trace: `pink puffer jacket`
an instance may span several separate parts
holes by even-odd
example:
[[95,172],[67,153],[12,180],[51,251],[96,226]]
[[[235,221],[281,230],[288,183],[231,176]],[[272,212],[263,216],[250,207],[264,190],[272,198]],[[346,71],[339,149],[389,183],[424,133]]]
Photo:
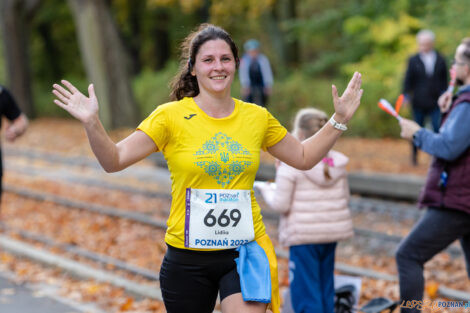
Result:
[[349,196],[349,187],[347,181],[346,165],[348,161],[347,157],[339,152],[331,150],[326,157],[334,162],[329,169],[331,179],[326,179],[323,172],[325,164],[321,162],[308,171],[301,171],[282,163],[277,170],[275,184],[263,184],[257,185],[267,203],[272,209],[281,213],[279,229],[279,241],[284,246],[317,243],[329,243],[348,238],[353,235],[353,224],[348,206]]

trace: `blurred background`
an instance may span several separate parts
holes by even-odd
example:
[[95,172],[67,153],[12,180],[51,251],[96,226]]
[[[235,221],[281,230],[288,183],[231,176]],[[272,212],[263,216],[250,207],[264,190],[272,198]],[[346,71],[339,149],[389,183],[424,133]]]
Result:
[[[66,78],[86,94],[88,83],[93,82],[99,99],[101,119],[115,141],[124,138],[158,105],[169,101],[169,84],[179,65],[179,47],[183,39],[199,24],[209,22],[225,28],[233,37],[242,56],[243,44],[253,37],[261,43],[261,50],[270,60],[274,76],[274,84],[267,109],[290,130],[293,117],[299,108],[314,106],[332,115],[331,84],[336,84],[341,93],[355,70],[362,72],[364,93],[361,106],[334,148],[351,158],[348,167],[352,197],[350,203],[356,237],[339,245],[336,259],[338,272],[362,278],[360,305],[379,296],[399,300],[394,252],[401,239],[406,236],[421,214],[415,204],[431,159],[429,155],[422,153],[418,165],[410,163],[410,143],[400,138],[397,121],[377,107],[378,100],[383,97],[393,103],[401,92],[408,58],[417,52],[416,33],[422,29],[430,29],[436,33],[436,49],[445,57],[448,67],[461,38],[469,36],[468,0],[240,0],[234,1],[212,0],[0,0],[0,83],[10,90],[23,111],[32,120],[26,134],[13,143],[2,142],[5,169],[0,225],[0,311],[5,312],[24,312],[16,308],[12,311],[4,310],[5,304],[20,293],[2,284],[2,271],[13,271],[21,281],[54,281],[63,295],[72,296],[81,301],[95,302],[107,312],[165,312],[159,297],[145,294],[140,302],[122,290],[133,291],[136,282],[153,289],[166,247],[163,240],[170,203],[170,178],[161,158],[147,159],[121,173],[105,174],[94,158],[82,126],[53,103],[52,84]],[[461,251],[454,244],[426,265],[425,299],[470,300],[470,288]],[[43,260],[30,261],[15,255],[25,255],[36,248],[67,256],[78,262],[117,273],[130,279],[129,287],[113,287],[112,283],[95,281],[88,271],[77,281],[65,277],[60,270],[39,267]],[[281,291],[288,287],[288,260],[277,240],[279,215],[269,211],[264,203],[260,202],[268,232],[278,250]],[[267,180],[274,178],[274,159],[266,154],[261,154]],[[237,74],[232,90],[233,97],[242,98]],[[19,252],[15,250],[19,240],[35,244]],[[412,117],[409,106],[399,113],[406,117]],[[63,310],[54,311],[46,305],[44,312],[70,312]]]
[[[158,105],[169,100],[168,84],[177,69],[180,42],[198,23],[209,22],[221,26],[231,33],[241,52],[246,39],[255,38],[261,42],[261,50],[271,60],[275,82],[268,109],[288,128],[295,111],[300,107],[315,106],[332,114],[331,95],[331,83],[343,88],[353,72],[357,70],[363,73],[364,91],[363,103],[347,135],[366,137],[399,136],[396,121],[377,108],[378,98],[386,98],[393,102],[400,93],[408,56],[416,52],[415,34],[422,28],[428,28],[436,32],[436,49],[446,56],[449,65],[456,46],[467,33],[470,23],[463,8],[469,3],[465,0],[329,0],[241,0],[235,1],[206,0],[1,0],[1,19],[0,82],[10,88],[22,108],[29,117],[66,116],[67,113],[54,105],[51,91],[53,83],[65,78],[77,85],[85,93],[89,82],[95,83],[100,101],[102,119],[107,128],[134,127]],[[233,97],[240,97],[239,81],[233,85]],[[404,116],[411,114],[405,110]]]

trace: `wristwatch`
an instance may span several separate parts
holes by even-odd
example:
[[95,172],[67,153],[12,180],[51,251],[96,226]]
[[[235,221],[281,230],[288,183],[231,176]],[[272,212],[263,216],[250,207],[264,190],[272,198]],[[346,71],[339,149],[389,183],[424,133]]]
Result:
[[335,128],[341,131],[346,131],[348,129],[346,125],[338,122],[335,120],[333,116],[332,116],[329,121],[330,124]]

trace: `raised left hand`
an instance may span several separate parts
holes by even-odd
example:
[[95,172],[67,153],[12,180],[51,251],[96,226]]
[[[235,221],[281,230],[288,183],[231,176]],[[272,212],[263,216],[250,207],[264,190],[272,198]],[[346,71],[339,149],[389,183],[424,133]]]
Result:
[[363,93],[363,89],[361,89],[362,80],[361,79],[361,73],[355,72],[346,89],[340,98],[338,95],[338,92],[336,86],[332,84],[332,93],[335,111],[335,119],[337,122],[345,124],[351,119],[358,107]]

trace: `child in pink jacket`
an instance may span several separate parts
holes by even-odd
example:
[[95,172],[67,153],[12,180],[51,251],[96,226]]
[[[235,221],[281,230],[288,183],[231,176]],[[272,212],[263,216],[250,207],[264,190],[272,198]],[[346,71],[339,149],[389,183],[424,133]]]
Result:
[[[349,193],[346,168],[348,158],[340,152],[331,150],[322,161],[310,170],[304,171],[298,170],[283,163],[278,166],[276,175],[275,184],[261,184],[257,186],[264,197],[266,202],[272,209],[282,213],[279,228],[279,239],[281,244],[289,247],[290,257],[289,267],[290,271],[290,288],[293,308],[296,313],[334,313],[334,268],[335,250],[337,241],[351,237],[353,233],[352,221],[348,207]],[[321,111],[313,108],[301,109],[297,114],[294,125],[293,135],[299,139],[304,140],[315,134],[328,120],[327,115]]]

